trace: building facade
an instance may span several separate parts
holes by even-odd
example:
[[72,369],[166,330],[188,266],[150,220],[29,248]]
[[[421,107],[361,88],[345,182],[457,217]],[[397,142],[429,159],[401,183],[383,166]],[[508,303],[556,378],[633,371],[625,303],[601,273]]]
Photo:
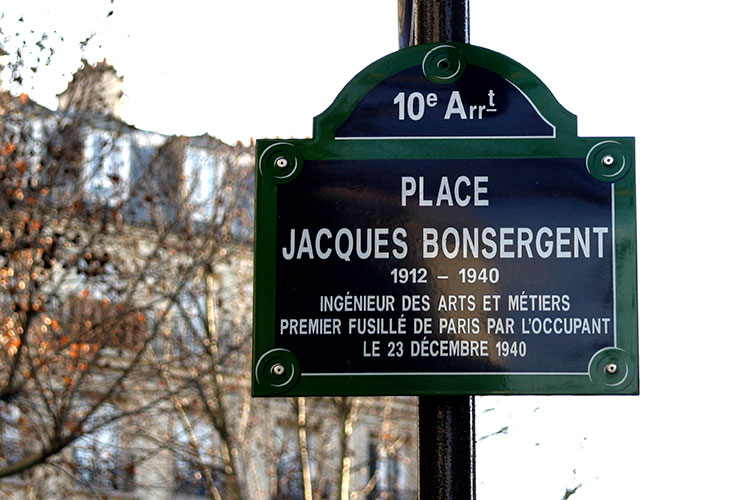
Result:
[[[60,435],[75,436],[69,444],[32,467],[0,479],[0,498],[196,499],[200,498],[409,500],[416,497],[416,411],[414,398],[292,398],[250,399],[251,370],[250,349],[252,317],[254,145],[228,145],[208,135],[194,137],[170,136],[138,129],[121,121],[118,112],[123,80],[106,60],[93,66],[86,63],[60,96],[57,112],[26,102],[32,147],[23,161],[40,168],[22,174],[26,204],[13,205],[1,218],[5,227],[12,228],[30,198],[53,166],[58,170],[45,195],[51,202],[41,224],[50,219],[47,245],[67,245],[65,257],[46,262],[44,315],[28,328],[59,349],[55,359],[67,362],[66,368],[50,363],[49,370],[63,370],[45,386],[19,385],[34,396],[5,397],[0,404],[0,472],[49,446],[46,430],[60,409],[32,416],[34,405],[65,396],[81,408],[80,430],[65,431],[66,419],[77,409],[63,408]],[[3,342],[8,367],[22,348],[29,358],[29,380],[37,381],[33,365],[41,358],[38,346],[14,345],[21,319],[10,291],[0,312],[0,321],[7,325]],[[8,121],[2,130],[10,137],[22,136]],[[3,265],[10,269],[11,252]]]

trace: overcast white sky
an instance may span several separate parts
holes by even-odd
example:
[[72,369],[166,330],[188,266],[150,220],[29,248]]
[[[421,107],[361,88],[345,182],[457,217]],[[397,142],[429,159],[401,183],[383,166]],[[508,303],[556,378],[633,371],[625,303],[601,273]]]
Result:
[[[641,385],[641,397],[498,397],[479,400],[479,435],[509,426],[508,431],[478,443],[478,499],[557,500],[567,486],[583,483],[576,500],[622,500],[636,498],[750,498],[747,479],[749,339],[748,184],[750,168],[747,117],[750,113],[747,12],[741,1],[718,0],[712,2],[633,0],[627,2],[526,0],[513,2],[471,1],[471,42],[509,55],[539,76],[566,108],[578,116],[579,136],[636,136]],[[312,133],[312,117],[325,110],[348,80],[371,62],[397,49],[396,0],[303,0],[182,2],[117,0],[108,19],[109,0],[43,1],[26,0],[1,7],[9,19],[23,15],[27,26],[56,30],[72,41],[94,30],[98,34],[89,52],[90,60],[108,59],[124,78],[127,104],[122,117],[140,128],[183,134],[210,133],[230,142],[257,137],[305,137]],[[32,97],[51,106],[77,65],[77,51],[60,51],[58,62],[38,75]]]

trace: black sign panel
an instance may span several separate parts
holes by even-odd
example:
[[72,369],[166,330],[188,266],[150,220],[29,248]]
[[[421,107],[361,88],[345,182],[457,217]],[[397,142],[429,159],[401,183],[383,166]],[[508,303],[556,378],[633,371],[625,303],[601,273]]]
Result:
[[589,176],[583,159],[545,160],[480,160],[308,162],[299,178],[280,193],[277,229],[277,346],[294,352],[307,373],[370,373],[380,371],[412,373],[485,371],[587,373],[590,358],[602,348],[614,346],[612,233],[612,187]]

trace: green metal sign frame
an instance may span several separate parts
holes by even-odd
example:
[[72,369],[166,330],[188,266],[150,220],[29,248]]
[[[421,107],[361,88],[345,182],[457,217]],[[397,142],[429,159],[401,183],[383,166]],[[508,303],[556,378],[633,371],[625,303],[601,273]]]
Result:
[[[576,117],[561,106],[542,82],[522,65],[496,52],[460,43],[415,45],[384,57],[363,70],[343,89],[329,109],[315,119],[313,139],[259,140],[257,144],[254,329],[253,344],[253,395],[258,396],[278,396],[495,394],[639,394],[637,322],[635,167],[634,137],[577,137]],[[505,373],[501,372],[451,373],[333,373],[325,377],[309,376],[298,362],[294,353],[277,346],[277,261],[281,247],[277,240],[278,196],[288,183],[293,183],[308,162],[382,160],[519,159],[584,159],[589,172],[594,178],[612,185],[614,305],[613,319],[616,335],[612,346],[591,357],[587,373]],[[454,81],[462,76],[459,69],[469,66],[479,67],[499,75],[516,87],[554,128],[554,137],[394,138],[336,138],[336,131],[352,114],[365,96],[388,78],[410,68],[421,67],[429,81]]]

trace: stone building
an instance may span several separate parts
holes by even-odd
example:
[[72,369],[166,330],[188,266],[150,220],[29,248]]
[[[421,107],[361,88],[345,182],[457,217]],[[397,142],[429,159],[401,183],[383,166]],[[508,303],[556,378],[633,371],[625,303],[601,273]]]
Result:
[[[218,263],[202,267],[186,288],[193,287],[201,293],[175,293],[174,304],[111,320],[113,310],[137,311],[148,287],[139,286],[128,303],[115,303],[105,294],[81,294],[72,269],[60,269],[68,296],[57,305],[71,321],[68,334],[88,341],[75,344],[92,349],[107,335],[105,361],[113,366],[127,362],[150,331],[158,332],[142,355],[152,360],[138,390],[151,394],[174,385],[186,390],[158,398],[147,412],[117,419],[79,438],[43,465],[0,480],[0,498],[38,498],[183,499],[232,498],[236,486],[245,498],[264,500],[302,500],[307,483],[315,500],[342,499],[342,469],[346,496],[352,500],[409,500],[416,497],[416,410],[414,398],[295,398],[249,399],[251,362],[249,345],[252,305],[253,146],[228,145],[210,136],[176,137],[138,129],[118,118],[123,79],[106,60],[93,65],[85,63],[59,97],[57,112],[34,105],[32,120],[55,124],[55,137],[39,137],[48,152],[70,155],[69,184],[58,186],[56,195],[63,203],[74,185],[83,185],[85,206],[111,208],[122,231],[109,235],[98,244],[100,253],[131,252],[136,262],[159,242],[174,252],[169,264],[178,268],[199,242],[218,237],[224,244],[215,248]],[[17,424],[26,418],[22,411],[0,401],[0,470],[32,449]],[[99,418],[138,406],[140,395],[114,400],[96,411]],[[106,274],[107,260],[77,263],[77,272]],[[209,371],[206,347],[214,348],[219,366]],[[242,188],[229,174],[239,169],[245,172]],[[228,196],[233,210],[244,215],[236,220],[228,215]],[[210,398],[200,401],[204,391],[220,391]],[[224,409],[223,415],[212,409],[217,400]],[[31,127],[44,136],[45,126]]]

